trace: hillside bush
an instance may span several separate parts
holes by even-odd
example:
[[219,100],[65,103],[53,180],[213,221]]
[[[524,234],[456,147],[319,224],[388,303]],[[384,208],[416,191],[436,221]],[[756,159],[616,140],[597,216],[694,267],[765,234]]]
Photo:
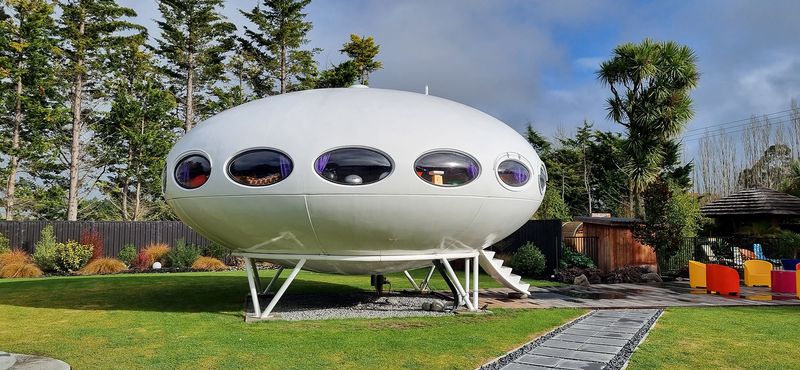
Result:
[[132,244],[127,244],[119,251],[118,256],[119,260],[126,264],[128,266],[132,266],[133,262],[137,259],[137,252],[136,247]]
[[85,245],[91,245],[93,248],[93,253],[91,259],[92,260],[104,257],[105,253],[105,249],[103,237],[98,231],[94,230],[82,230],[80,237],[80,244]]
[[205,247],[203,251],[203,256],[212,257],[219,260],[224,260],[231,254],[231,250],[219,244],[213,242]]
[[36,242],[35,246],[35,250],[33,254],[33,261],[37,264],[39,268],[46,272],[53,272],[57,271],[56,256],[55,251],[57,242],[56,241],[52,225],[47,225],[42,229],[39,241]]
[[190,268],[200,255],[201,249],[196,245],[191,243],[187,243],[183,240],[178,240],[176,246],[167,256],[167,261],[169,266],[177,268]]
[[55,256],[56,270],[59,272],[66,273],[78,271],[86,265],[93,255],[93,246],[89,245],[83,245],[76,241],[71,240],[64,243],[57,243],[55,249]]
[[518,273],[527,276],[539,276],[544,272],[546,264],[546,259],[543,253],[532,243],[528,242],[517,251],[512,258],[511,264],[514,270]]
[[171,249],[167,244],[163,243],[154,243],[156,244],[151,244],[142,249],[142,251],[150,261],[150,265],[155,262],[160,262],[163,264],[167,264],[167,255],[170,253]]
[[102,257],[92,260],[78,272],[81,275],[86,275],[109,274],[118,273],[126,270],[127,268],[125,264],[121,261],[113,258]]
[[7,265],[16,264],[21,264],[30,263],[31,261],[30,255],[24,251],[20,250],[11,250],[7,252],[0,253],[0,269]]
[[133,267],[141,271],[151,268],[154,262],[150,254],[144,249],[143,249],[138,252],[136,257],[132,263],[132,267]]
[[227,267],[223,262],[218,259],[211,257],[201,256],[195,260],[191,267],[191,268],[195,270],[212,271],[216,271],[225,270]]

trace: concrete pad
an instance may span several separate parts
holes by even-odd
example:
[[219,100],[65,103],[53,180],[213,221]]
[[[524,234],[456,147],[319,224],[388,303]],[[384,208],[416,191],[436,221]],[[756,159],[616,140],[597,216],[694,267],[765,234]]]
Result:
[[522,363],[513,362],[501,368],[501,370],[552,370],[552,368],[547,367],[543,367],[534,365],[530,365]]
[[600,370],[605,368],[605,364],[584,361],[580,361],[564,359],[560,361],[555,367],[559,369],[584,370]]
[[580,345],[576,350],[583,351],[611,354],[615,355],[617,353],[622,350],[623,346],[618,346],[595,344],[588,343]]
[[581,343],[565,341],[550,339],[541,344],[541,346],[553,348],[566,349],[575,350],[584,344]]
[[558,358],[545,356],[533,355],[525,355],[514,361],[530,365],[535,365],[539,366],[552,367],[562,359]]
[[7,370],[70,370],[71,368],[68,364],[62,361],[55,359],[44,357],[31,355],[17,354],[12,354],[16,359],[16,363]]

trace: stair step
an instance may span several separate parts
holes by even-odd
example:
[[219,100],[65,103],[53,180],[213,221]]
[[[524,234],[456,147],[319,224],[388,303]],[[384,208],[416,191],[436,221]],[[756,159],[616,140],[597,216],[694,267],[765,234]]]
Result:
[[495,267],[495,268],[499,270],[500,269],[503,267],[504,261],[501,259],[491,259],[490,261]]
[[507,279],[510,282],[515,285],[517,285],[520,283],[521,277],[521,276],[514,274],[510,274]]
[[518,286],[519,289],[524,291],[525,292],[529,292],[530,284],[526,283],[523,283],[519,285]]
[[508,277],[512,272],[512,268],[506,266],[502,266],[499,270],[500,274],[504,276],[504,277]]
[[488,251],[484,250],[483,253],[486,257],[487,259],[491,260],[493,258],[496,253],[495,251]]

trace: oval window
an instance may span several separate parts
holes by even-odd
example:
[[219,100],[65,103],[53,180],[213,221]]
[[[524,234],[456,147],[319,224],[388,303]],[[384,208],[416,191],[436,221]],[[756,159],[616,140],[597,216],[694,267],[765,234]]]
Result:
[[203,156],[194,154],[183,158],[176,166],[174,176],[177,184],[186,189],[194,189],[199,187],[206,183],[210,175],[211,169],[210,162]]
[[546,183],[548,179],[546,168],[544,164],[542,164],[540,170],[539,179],[539,183],[540,193],[544,194],[546,187]]
[[322,177],[327,180],[338,184],[349,185],[363,185],[377,182],[388,176],[392,170],[392,162],[387,156],[375,150],[362,148],[343,148],[330,151],[320,156],[315,162],[315,171]]
[[527,167],[520,162],[513,160],[505,160],[498,165],[498,174],[501,181],[507,185],[514,187],[519,187],[525,185],[528,181],[530,177],[530,173]]
[[425,154],[415,161],[415,171],[418,177],[429,183],[434,185],[447,187],[458,186],[466,184],[478,177],[479,173],[479,165],[474,159],[467,155],[458,152],[450,151],[438,151]]
[[293,169],[293,164],[290,158],[286,155],[275,150],[263,149],[256,149],[244,152],[234,157],[228,166],[228,173],[231,179],[240,184],[248,186],[266,186],[274,184],[281,181],[290,175]]

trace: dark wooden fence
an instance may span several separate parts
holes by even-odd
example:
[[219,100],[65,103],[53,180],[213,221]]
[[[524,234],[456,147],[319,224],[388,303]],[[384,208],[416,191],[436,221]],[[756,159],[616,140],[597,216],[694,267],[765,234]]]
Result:
[[599,256],[598,237],[588,236],[590,237],[563,237],[563,247],[571,250],[574,252],[583,254],[590,258],[596,266],[599,264]]
[[511,255],[522,246],[530,242],[539,248],[545,256],[546,260],[546,268],[545,273],[547,277],[558,267],[561,254],[562,242],[561,230],[562,224],[560,220],[530,220],[513,234],[491,247],[491,249],[506,255]]
[[35,243],[40,239],[41,230],[48,225],[53,225],[56,241],[63,242],[69,240],[80,241],[81,232],[91,230],[96,231],[101,235],[104,241],[106,255],[116,257],[123,246],[127,244],[132,244],[140,248],[152,243],[164,243],[174,246],[178,240],[182,239],[189,243],[193,243],[202,246],[209,245],[209,241],[181,222],[177,221],[79,221],[72,222],[63,221],[1,221],[0,226],[0,232],[8,238],[12,247],[23,249],[32,253],[35,247]]

